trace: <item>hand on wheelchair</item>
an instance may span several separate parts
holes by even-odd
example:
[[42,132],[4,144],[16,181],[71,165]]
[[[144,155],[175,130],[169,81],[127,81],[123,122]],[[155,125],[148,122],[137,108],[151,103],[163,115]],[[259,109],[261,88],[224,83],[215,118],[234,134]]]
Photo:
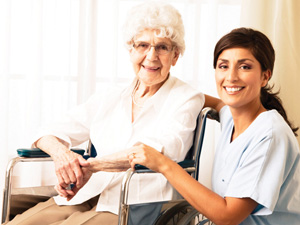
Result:
[[142,165],[154,171],[159,172],[161,173],[164,169],[164,167],[169,159],[160,152],[155,149],[151,147],[141,143],[134,146],[130,152],[128,154],[128,159],[133,170],[135,169],[135,165],[138,164]]
[[75,187],[79,189],[87,182],[84,183],[84,180],[86,180],[83,168],[89,166],[89,163],[80,155],[69,150],[65,150],[67,151],[62,151],[57,154],[52,155],[52,158],[54,162],[55,166],[55,170],[58,181],[58,185],[62,188],[60,188],[58,190],[62,189],[66,189],[70,184],[74,184]]
[[66,198],[68,201],[72,199],[83,186],[87,183],[91,176],[93,172],[86,167],[83,167],[81,168],[83,176],[82,177],[82,185],[78,187],[78,186],[71,184],[66,188],[65,188],[59,184],[56,184],[55,186],[55,190],[57,191],[60,196]]

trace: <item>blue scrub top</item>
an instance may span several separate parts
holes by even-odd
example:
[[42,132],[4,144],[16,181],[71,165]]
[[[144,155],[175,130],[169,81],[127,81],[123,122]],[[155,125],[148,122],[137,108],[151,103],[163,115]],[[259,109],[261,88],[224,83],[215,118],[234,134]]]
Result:
[[244,132],[231,142],[231,137],[234,125],[229,107],[225,106],[220,112],[220,119],[222,131],[218,145],[216,150],[212,178],[212,187],[214,191],[223,197],[250,198],[256,201],[259,205],[254,211],[242,224],[296,224],[300,225],[300,155],[298,142],[290,128],[279,113],[275,110],[266,111],[260,114]]

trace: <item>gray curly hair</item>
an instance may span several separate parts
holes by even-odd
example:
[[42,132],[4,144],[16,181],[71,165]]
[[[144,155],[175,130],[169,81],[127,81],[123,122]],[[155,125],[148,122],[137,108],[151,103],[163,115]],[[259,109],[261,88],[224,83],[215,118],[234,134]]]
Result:
[[180,54],[183,55],[185,49],[184,32],[184,28],[181,16],[177,9],[169,4],[158,2],[151,2],[153,1],[140,4],[134,7],[129,11],[123,28],[123,32],[125,44],[128,49],[132,48],[133,39],[144,30],[149,29],[157,30],[156,36],[162,38],[169,38],[172,42],[177,48]]

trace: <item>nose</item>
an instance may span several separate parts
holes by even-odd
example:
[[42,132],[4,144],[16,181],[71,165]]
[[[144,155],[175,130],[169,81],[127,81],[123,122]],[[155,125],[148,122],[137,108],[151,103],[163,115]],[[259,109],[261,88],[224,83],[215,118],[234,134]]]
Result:
[[228,69],[226,75],[226,80],[232,82],[237,81],[238,79],[238,74],[235,68],[230,68],[232,69]]
[[151,45],[147,53],[146,58],[151,61],[154,60],[156,60],[158,58],[158,54],[155,48],[156,47]]

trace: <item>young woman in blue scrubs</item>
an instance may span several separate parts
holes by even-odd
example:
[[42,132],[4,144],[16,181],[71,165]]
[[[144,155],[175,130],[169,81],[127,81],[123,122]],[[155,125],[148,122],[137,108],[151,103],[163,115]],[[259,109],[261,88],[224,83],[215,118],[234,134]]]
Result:
[[216,150],[212,178],[212,190],[210,190],[191,177],[174,162],[157,151],[145,146],[145,150],[133,150],[128,156],[132,166],[139,163],[163,174],[185,199],[201,213],[217,224],[300,224],[300,155],[298,142],[295,136],[298,128],[294,128],[288,120],[285,111],[277,94],[273,92],[268,82],[272,75],[275,58],[275,52],[268,38],[259,31],[245,28],[239,28],[222,37],[216,45],[214,53],[214,63],[216,84],[219,96],[226,106],[220,108],[220,119],[222,132],[218,146]]

